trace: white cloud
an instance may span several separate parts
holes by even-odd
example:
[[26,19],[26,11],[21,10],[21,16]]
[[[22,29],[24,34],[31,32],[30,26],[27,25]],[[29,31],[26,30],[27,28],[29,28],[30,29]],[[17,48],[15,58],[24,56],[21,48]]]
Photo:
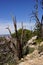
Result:
[[[9,25],[9,27],[12,33],[13,31],[14,33],[14,28],[13,23],[0,23],[0,34],[8,34],[9,33],[7,29],[5,28],[8,27]],[[24,22],[23,25],[24,23],[24,28],[29,29],[33,29],[35,24],[34,22],[29,23],[31,22]],[[17,22],[17,27],[18,29],[21,28],[21,22]]]

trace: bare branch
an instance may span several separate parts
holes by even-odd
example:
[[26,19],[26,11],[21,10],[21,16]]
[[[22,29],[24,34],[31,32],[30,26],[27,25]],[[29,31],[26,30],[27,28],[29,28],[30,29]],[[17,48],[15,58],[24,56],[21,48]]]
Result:
[[36,18],[36,22],[40,22],[39,18],[37,17],[36,13],[32,12],[35,18]]
[[9,27],[5,28],[8,29],[8,30],[11,36],[11,31]]

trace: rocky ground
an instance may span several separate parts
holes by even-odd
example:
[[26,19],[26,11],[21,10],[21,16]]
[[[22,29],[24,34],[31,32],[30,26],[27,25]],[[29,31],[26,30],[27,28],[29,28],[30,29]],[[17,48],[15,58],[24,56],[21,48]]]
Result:
[[[36,35],[35,38],[33,36],[32,39],[29,40],[27,45],[27,47],[29,43],[30,45],[30,47],[34,48],[36,49],[32,52],[34,53],[28,54],[26,55],[28,56],[26,56],[20,60],[18,65],[43,65],[43,53],[42,51],[39,55],[38,51],[39,53],[38,48],[39,45],[35,46],[37,45],[32,45],[30,43],[34,44],[33,43],[33,40],[36,39]],[[41,47],[43,44],[43,40],[40,44]]]
[[20,62],[19,61],[19,65],[43,65],[43,54],[41,57],[40,54],[39,55],[37,50],[35,50],[32,54],[28,54],[26,57],[22,58]]
[[[21,58],[21,60],[20,61],[16,60],[16,61],[18,61],[18,62],[16,62],[18,65],[43,65],[43,41],[42,42],[40,42],[40,44],[35,44],[36,42],[35,40],[36,40],[37,36],[32,37],[29,41],[28,40],[26,46],[23,47],[23,49],[24,49],[29,46],[30,48],[34,48],[34,51],[32,53],[30,53],[25,56],[24,56],[24,58]],[[10,57],[12,58],[13,56],[12,52],[8,52],[10,49],[9,49],[9,45],[8,44],[5,44],[5,41],[0,42],[0,54],[2,52],[3,53],[3,51],[6,52],[9,54],[8,56],[11,55]],[[15,59],[13,59],[14,60],[18,58],[16,56],[14,56]],[[13,46],[11,43],[10,46],[12,48]],[[6,40],[8,40],[7,42],[9,42],[9,39],[8,38]],[[39,50],[41,51],[41,53],[39,53]],[[38,51],[38,47],[40,48]],[[7,55],[4,53],[5,55]],[[8,63],[7,65],[9,65]],[[3,60],[3,58],[2,59]],[[15,41],[16,42],[16,41]],[[24,51],[25,52],[25,51]],[[15,54],[16,55],[16,54]],[[6,56],[7,57],[7,56]],[[12,59],[11,59],[12,60]],[[11,64],[10,64],[11,65]],[[14,65],[14,64],[13,65]]]

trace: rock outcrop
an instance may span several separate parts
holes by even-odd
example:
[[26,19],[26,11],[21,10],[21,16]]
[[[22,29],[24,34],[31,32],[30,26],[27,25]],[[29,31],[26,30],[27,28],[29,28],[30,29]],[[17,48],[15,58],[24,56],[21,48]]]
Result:
[[36,50],[31,54],[29,54],[22,60],[23,61],[18,64],[20,65],[43,65],[43,55],[40,57],[37,50]]

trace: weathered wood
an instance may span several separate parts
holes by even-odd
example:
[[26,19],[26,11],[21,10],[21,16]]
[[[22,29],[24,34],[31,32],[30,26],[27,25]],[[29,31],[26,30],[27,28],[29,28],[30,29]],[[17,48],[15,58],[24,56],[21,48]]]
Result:
[[17,53],[20,60],[22,56],[22,46],[20,40],[18,36],[17,28],[16,21],[16,16],[14,20],[14,18],[13,16],[13,20],[15,31],[17,44]]
[[42,14],[41,25],[41,36],[43,39],[43,16]]

